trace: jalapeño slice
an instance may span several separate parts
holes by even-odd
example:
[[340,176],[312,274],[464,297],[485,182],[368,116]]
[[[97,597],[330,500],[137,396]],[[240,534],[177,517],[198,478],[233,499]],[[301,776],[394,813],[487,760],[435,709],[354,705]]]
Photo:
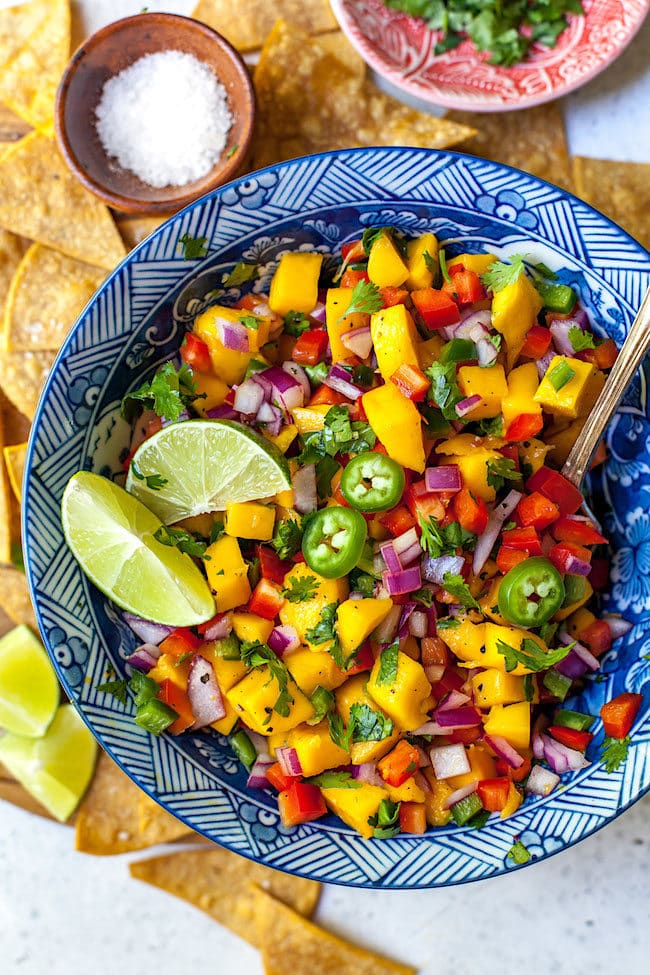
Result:
[[562,605],[565,595],[565,590],[562,576],[547,558],[539,556],[529,558],[515,566],[506,574],[500,586],[498,600],[499,612],[508,623],[525,627],[538,627],[548,621]]
[[302,550],[306,563],[313,571],[326,578],[340,578],[348,574],[356,565],[362,554],[367,535],[367,525],[362,515],[357,511],[340,506],[322,508],[311,517],[303,535]]
[[354,456],[346,466],[340,479],[340,489],[345,499],[353,508],[365,512],[373,512],[386,511],[396,506],[403,494],[405,483],[405,475],[402,467],[386,455],[371,451]]

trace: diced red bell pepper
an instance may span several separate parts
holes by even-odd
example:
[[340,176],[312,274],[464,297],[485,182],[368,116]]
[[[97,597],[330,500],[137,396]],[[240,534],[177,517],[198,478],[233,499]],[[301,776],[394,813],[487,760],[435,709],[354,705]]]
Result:
[[173,735],[178,735],[190,728],[195,722],[188,696],[184,690],[172,681],[166,678],[161,683],[157,698],[175,711],[179,717],[166,729]]
[[517,549],[507,547],[502,545],[499,549],[496,558],[496,562],[500,572],[505,575],[512,568],[529,557],[528,552]]
[[454,729],[448,736],[450,742],[456,744],[460,743],[466,745],[472,744],[480,739],[482,735],[481,727],[477,726],[475,727]]
[[314,393],[308,403],[309,406],[322,405],[339,405],[343,403],[347,403],[348,399],[341,393],[324,384],[322,384]]
[[207,344],[191,332],[187,332],[181,346],[180,352],[182,360],[190,366],[193,370],[206,373],[212,371],[212,365],[209,350]]
[[184,654],[192,652],[196,650],[200,647],[202,641],[188,628],[177,628],[163,640],[159,646],[161,653],[165,653],[175,657],[180,657]]
[[478,782],[477,787],[477,792],[485,810],[491,812],[500,812],[505,806],[507,802],[510,789],[511,779],[507,776],[502,776],[497,778],[485,779]]
[[566,542],[560,542],[552,547],[548,554],[548,558],[561,573],[566,574],[572,571],[571,565],[574,558],[590,563],[592,554],[590,550],[582,546]]
[[450,661],[450,653],[449,649],[442,639],[438,636],[428,636],[421,639],[421,662],[424,667],[433,666],[442,666],[447,667]]
[[593,739],[594,735],[589,732],[568,727],[552,725],[548,729],[548,733],[559,742],[568,747],[584,752],[589,744]]
[[363,246],[362,239],[356,240],[343,244],[341,248],[341,252],[344,262],[346,259],[350,263],[365,261],[366,259],[366,255]]
[[431,383],[419,367],[407,364],[402,364],[393,374],[390,378],[390,381],[395,384],[401,393],[408,399],[414,402],[420,402],[424,400]]
[[605,735],[612,738],[623,739],[629,734],[643,699],[643,694],[624,692],[601,707],[600,712],[604,727]]
[[253,591],[248,603],[248,611],[265,619],[269,620],[273,620],[276,616],[284,603],[284,598],[281,593],[279,586],[267,579],[262,578]]
[[499,453],[506,458],[512,460],[515,470],[520,471],[520,461],[518,448],[513,444],[507,444],[499,449]]
[[524,357],[537,360],[543,357],[550,347],[552,335],[549,329],[539,325],[533,325],[526,335],[526,339],[521,351],[520,355]]
[[416,520],[421,517],[425,519],[432,517],[439,521],[444,520],[446,508],[439,492],[427,492],[425,481],[422,480],[406,487],[402,498]]
[[302,333],[295,344],[292,354],[293,361],[297,363],[309,365],[315,365],[323,359],[328,346],[329,339],[327,333],[324,329],[312,329]]
[[496,764],[496,769],[500,776],[508,776],[514,782],[520,782],[525,780],[528,776],[531,770],[532,764],[529,758],[522,756],[524,759],[523,763],[518,769],[514,769],[506,762],[502,759],[497,759]]
[[543,429],[543,419],[541,414],[521,414],[509,424],[505,432],[505,439],[509,441],[521,443],[534,437]]
[[485,298],[486,292],[477,273],[469,270],[458,270],[452,275],[450,271],[451,281],[444,283],[442,290],[454,298],[459,305],[463,306],[472,304]]
[[290,570],[290,563],[284,561],[280,559],[276,552],[267,546],[261,544],[256,546],[256,552],[260,565],[260,570],[262,578],[267,579],[279,585],[283,584],[285,575]]
[[474,496],[468,488],[465,487],[455,494],[452,504],[455,515],[462,528],[479,535],[484,532],[488,521],[488,511],[484,500]]
[[269,782],[278,792],[282,792],[286,791],[296,782],[298,777],[286,775],[278,761],[267,769],[265,774]]
[[235,303],[233,307],[244,310],[253,311],[259,306],[262,300],[260,295],[251,292],[243,296]]
[[554,537],[559,541],[567,542],[583,546],[587,546],[607,543],[607,539],[599,532],[595,528],[591,522],[585,522],[577,520],[567,516],[564,516],[554,523],[551,530]]
[[286,790],[278,794],[278,807],[282,823],[286,828],[312,821],[326,814],[327,810],[324,799],[318,787],[304,782],[295,782]]
[[419,751],[403,738],[391,751],[378,762],[377,769],[382,779],[390,785],[397,788],[413,776],[419,767]]
[[609,582],[609,561],[604,558],[597,558],[592,560],[592,567],[588,579],[594,590],[599,591],[605,590],[608,586]]
[[402,833],[420,835],[425,833],[427,828],[426,811],[425,803],[406,802],[402,802],[399,809],[399,817],[400,829]]
[[440,329],[454,324],[460,321],[460,312],[457,304],[450,296],[443,291],[429,288],[411,291],[411,298],[415,308],[427,329],[432,330]]
[[618,349],[615,342],[611,339],[608,339],[596,346],[595,353],[596,364],[599,369],[604,370],[611,368],[614,364],[618,355]]
[[401,304],[404,304],[409,294],[407,290],[389,286],[378,289],[383,302],[383,307],[386,308]]
[[345,672],[346,676],[350,676],[367,671],[371,670],[375,663],[375,659],[372,650],[371,642],[367,639],[357,652],[351,665]]
[[526,490],[531,493],[537,491],[556,503],[563,515],[573,514],[579,509],[583,502],[583,495],[574,485],[558,472],[542,465],[526,482]]
[[204,623],[198,624],[196,628],[199,635],[205,638],[205,635],[209,630],[223,619],[228,614],[224,613],[218,613],[213,617]]
[[347,268],[342,277],[340,283],[340,287],[347,288],[353,288],[360,282],[369,282],[369,277],[367,271],[358,269]]
[[594,656],[599,657],[610,649],[613,641],[611,629],[608,623],[604,620],[595,620],[581,631],[579,635],[580,642],[585,644]]
[[416,525],[416,519],[405,506],[401,505],[382,514],[379,519],[380,523],[388,530],[393,537],[397,537]]
[[518,528],[511,529],[502,533],[502,540],[503,546],[517,550],[526,552],[530,555],[542,555],[542,549],[541,542],[537,531],[531,526]]
[[432,685],[432,694],[438,702],[454,690],[459,690],[464,684],[466,679],[466,675],[461,676],[455,667],[447,667],[439,681]]
[[538,492],[533,493],[523,497],[517,506],[516,510],[522,527],[532,527],[540,531],[552,524],[560,515],[558,506]]

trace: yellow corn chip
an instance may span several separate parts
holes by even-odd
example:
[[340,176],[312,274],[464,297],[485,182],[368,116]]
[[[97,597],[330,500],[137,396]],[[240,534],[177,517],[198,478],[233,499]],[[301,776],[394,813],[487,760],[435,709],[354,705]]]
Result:
[[319,898],[320,884],[279,872],[245,859],[225,849],[213,847],[201,850],[190,850],[140,861],[130,864],[130,871],[133,876],[179,897],[208,913],[212,918],[255,946],[259,946],[255,921],[255,884],[269,891],[270,895],[303,915],[311,917]]
[[27,442],[20,444],[7,445],[3,447],[3,454],[10,485],[18,502],[21,503],[22,481],[26,456]]
[[0,104],[0,155],[3,153],[4,149],[9,147],[9,144],[23,137],[30,129],[28,124],[4,105]]
[[24,256],[13,279],[6,302],[4,326],[6,347],[8,351],[58,349],[85,306],[106,276],[104,271],[37,243],[32,245]]
[[338,25],[327,0],[235,0],[199,0],[192,16],[202,21],[224,36],[239,50],[243,52],[260,48],[278,18],[282,18],[294,27],[311,34],[335,30]]
[[165,221],[166,217],[119,217],[117,223],[122,239],[126,247],[129,251],[139,244]]
[[294,975],[389,975],[415,975],[416,969],[389,960],[344,941],[315,925],[269,894],[257,887],[253,889],[258,938],[261,949],[266,975],[287,975],[287,969]]
[[23,45],[0,71],[0,100],[33,126],[49,135],[54,133],[54,104],[56,91],[70,54],[70,11],[69,0],[32,0],[23,6],[41,14],[37,25],[25,40]]
[[161,809],[160,815],[148,818],[145,828],[141,829],[139,802],[140,790],[119,768],[106,753],[101,752],[92,783],[78,810],[76,822],[76,849],[82,852],[98,855],[112,855],[145,848],[175,839],[190,832],[187,827]]
[[258,104],[258,124],[254,150],[255,167],[268,161],[269,145],[277,144],[280,158],[290,158],[300,146],[299,154],[330,149],[377,145],[406,145],[436,148],[452,145],[474,134],[474,129],[416,111],[383,94],[371,83],[355,75],[314,39],[290,26],[284,21],[278,21],[267,39],[254,75]]
[[9,7],[0,11],[0,71],[4,70],[9,63],[16,57],[33,32],[37,29],[47,15],[48,0],[34,0],[34,2],[27,2]]
[[576,193],[590,204],[620,225],[646,248],[650,250],[650,163],[638,163],[618,162],[580,157],[574,157],[573,162]]
[[37,132],[32,132],[6,150],[0,158],[0,226],[23,235],[79,260],[111,270],[125,256],[126,251],[108,209],[76,180],[66,166],[53,141]]
[[[4,463],[0,472],[0,563],[11,563],[12,528],[13,530],[12,519],[11,500],[13,496],[9,484],[9,480]],[[4,426],[0,412],[0,444],[4,449]]]
[[25,245],[17,236],[4,230],[0,229],[0,322],[4,316],[5,302],[11,283],[25,251]]
[[30,432],[31,424],[28,418],[13,405],[0,389],[0,408],[3,415],[5,435],[5,443],[8,445],[17,445],[26,443]]
[[318,43],[325,51],[333,56],[359,78],[364,78],[366,73],[366,63],[341,30],[324,33],[318,36]]
[[25,573],[12,566],[0,566],[0,604],[15,625],[26,624],[38,633],[38,628],[30,596]]
[[28,352],[7,352],[0,349],[0,383],[4,392],[20,412],[33,419],[40,394],[56,355],[56,350]]

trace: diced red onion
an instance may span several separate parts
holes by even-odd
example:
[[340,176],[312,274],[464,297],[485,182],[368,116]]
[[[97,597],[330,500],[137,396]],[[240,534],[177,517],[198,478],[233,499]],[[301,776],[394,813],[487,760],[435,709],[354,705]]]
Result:
[[559,661],[555,666],[555,669],[564,676],[573,681],[577,680],[584,676],[590,668],[587,665],[572,649],[563,660]]
[[274,404],[279,406],[286,410],[290,410],[302,406],[304,402],[303,384],[282,368],[274,366],[262,372],[263,377],[272,385],[272,400]]
[[203,657],[198,654],[193,657],[190,665],[187,690],[191,708],[195,720],[191,730],[198,730],[219,720],[225,716],[226,712],[221,693],[212,664]]
[[477,787],[477,782],[475,781],[465,786],[458,789],[451,793],[443,802],[443,809],[449,809],[457,803],[475,792]]
[[395,573],[385,572],[382,575],[383,581],[390,595],[403,595],[420,588],[421,582],[420,566],[416,565]]
[[326,306],[324,302],[318,301],[314,308],[310,313],[309,317],[318,321],[322,323],[326,321]]
[[546,734],[540,734],[543,751],[543,756],[553,771],[559,775],[569,771],[576,771],[588,767],[590,763],[581,752],[566,746],[556,741]]
[[436,467],[425,468],[425,484],[427,492],[435,493],[439,492],[450,493],[454,493],[461,490],[462,486],[462,479],[459,467],[455,464],[449,464]]
[[354,779],[372,785],[381,786],[385,785],[377,770],[375,762],[368,762],[357,765],[351,765],[351,774]]
[[572,554],[570,554],[567,558],[565,565],[566,572],[570,574],[583,576],[587,577],[590,573],[592,567],[589,561],[583,560]]
[[455,405],[455,412],[459,418],[463,418],[469,414],[481,403],[482,398],[479,394],[474,394],[462,400]]
[[437,710],[447,710],[460,707],[470,703],[471,699],[468,695],[456,689],[453,689],[443,698]]
[[524,759],[507,740],[499,736],[493,736],[485,734],[484,739],[485,743],[492,749],[497,756],[508,764],[511,768],[516,769],[520,768],[524,763]]
[[241,352],[249,352],[249,340],[248,331],[244,325],[239,322],[227,320],[228,319],[217,318],[215,322],[217,336],[224,347],[230,350]]
[[455,575],[460,574],[466,562],[462,556],[443,555],[436,558],[425,557],[422,562],[422,571],[424,578],[428,581],[439,585],[443,585],[443,577],[447,574]]
[[589,670],[595,671],[599,669],[600,665],[599,661],[586,647],[579,643],[576,643],[572,650],[582,661],[586,665]]
[[286,653],[298,648],[301,641],[295,628],[290,625],[282,625],[274,627],[269,636],[267,641],[268,645],[277,655],[281,657]]
[[608,623],[613,641],[627,634],[633,628],[633,624],[617,615],[606,614],[601,618]]
[[393,540],[392,546],[399,560],[400,568],[406,568],[421,557],[422,551],[418,535],[415,528],[411,528]]
[[401,640],[409,634],[409,629],[408,625],[411,615],[415,610],[417,605],[414,601],[410,601],[401,606],[401,614],[399,623],[398,634]]
[[227,638],[232,631],[232,613],[224,613],[221,617],[213,623],[204,631],[203,635],[205,641],[213,641]]
[[412,636],[420,639],[427,636],[428,630],[428,621],[427,614],[420,610],[415,610],[411,615],[409,622],[409,631]]
[[206,411],[206,416],[210,419],[220,419],[235,420],[239,419],[239,415],[229,404],[223,404]]
[[487,367],[493,364],[497,360],[498,351],[493,342],[489,338],[481,337],[476,344],[478,360],[479,366]]
[[551,322],[550,328],[555,348],[559,354],[572,357],[576,354],[568,333],[572,329],[577,328],[584,331],[582,326],[575,318],[569,319],[556,319]]
[[264,401],[264,392],[261,386],[250,378],[238,386],[235,395],[233,406],[236,411],[249,415],[256,414]]
[[[419,770],[414,773],[413,778],[416,785],[426,794],[430,794],[432,790],[431,786],[426,776]],[[424,767],[431,766],[427,756],[426,762],[426,766],[421,766]]]
[[445,669],[445,665],[432,665],[424,666],[425,673],[430,683],[433,684],[437,683],[443,676]]
[[400,620],[402,607],[398,605],[394,605],[384,619],[376,628],[373,634],[374,639],[381,644],[388,644],[392,642],[397,634]]
[[555,356],[555,349],[549,349],[542,357],[536,360],[536,364],[539,377],[541,379],[543,378],[552,360]]
[[444,779],[467,773],[470,769],[470,765],[466,751],[462,744],[452,744],[432,747],[429,752],[432,765],[437,779]]
[[337,363],[332,365],[328,375],[323,381],[325,385],[352,400],[355,400],[365,392],[362,388],[352,383],[350,374],[344,367]]
[[292,776],[299,776],[303,774],[302,767],[296,749],[288,746],[282,746],[275,749],[275,756],[285,775]]
[[292,475],[292,481],[294,496],[294,507],[301,514],[306,514],[315,510],[318,502],[317,494],[316,470],[315,465],[311,464],[300,468]]
[[514,510],[523,496],[520,492],[511,490],[502,501],[491,512],[484,532],[479,536],[473,557],[473,572],[475,576],[479,574],[489,557],[504,522]]
[[128,656],[125,662],[132,667],[144,673],[146,673],[154,667],[161,654],[160,650],[156,645],[149,643],[144,643]]
[[423,768],[430,767],[430,759],[428,754],[423,748],[418,745],[414,745],[418,753],[418,766],[420,769]]
[[290,360],[283,362],[282,369],[300,383],[303,391],[303,405],[311,397],[311,387],[307,374],[302,366]]
[[460,338],[466,338],[476,342],[482,337],[487,336],[492,325],[492,317],[490,309],[479,309],[477,310],[467,309],[466,312],[461,311],[461,321],[456,325],[451,327],[453,330],[453,337]]
[[247,783],[247,787],[253,789],[266,789],[270,788],[270,784],[266,775],[267,770],[274,764],[271,759],[267,760],[258,757],[250,771]]
[[130,628],[144,643],[158,645],[173,631],[173,627],[157,623],[143,619],[129,612],[123,612],[123,618]]
[[540,765],[533,765],[525,787],[527,793],[542,796],[548,796],[556,787],[560,781],[560,776]]
[[393,541],[383,543],[380,547],[381,555],[388,571],[394,573],[401,571],[401,564],[398,556],[394,548]]
[[447,730],[451,730],[476,727],[480,724],[482,719],[479,711],[473,706],[444,709],[438,708],[434,713],[434,718],[438,725]]
[[373,347],[373,343],[370,326],[363,326],[347,331],[341,335],[341,340],[348,350],[361,359],[367,359]]
[[263,402],[257,414],[257,422],[265,427],[271,436],[278,436],[283,425],[283,415],[280,408],[267,402]]

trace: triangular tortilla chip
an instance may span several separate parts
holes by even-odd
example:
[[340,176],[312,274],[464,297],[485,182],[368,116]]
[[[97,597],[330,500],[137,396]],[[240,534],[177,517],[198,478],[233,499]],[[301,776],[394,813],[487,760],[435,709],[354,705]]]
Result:
[[[11,502],[13,495],[9,483],[8,475],[4,463],[0,470],[0,563],[8,564],[11,560],[12,530],[12,515]],[[0,447],[4,448],[4,426],[1,412],[0,415]]]
[[0,11],[0,71],[2,71],[20,51],[30,36],[46,18],[49,0],[31,0],[31,1],[9,7]]
[[11,566],[0,566],[0,606],[16,625],[25,624],[31,627],[34,631],[39,632],[30,596],[25,573]]
[[327,0],[235,0],[199,0],[192,15],[223,35],[239,50],[243,52],[260,48],[279,17],[293,26],[310,34],[315,34],[336,29],[338,25]]
[[255,909],[258,939],[260,944],[266,975],[329,975],[415,975],[416,969],[394,962],[344,941],[315,925],[261,889],[254,888]]
[[246,859],[224,849],[215,847],[208,849],[190,850],[140,861],[130,864],[130,873],[135,877],[185,900],[209,914],[212,918],[255,946],[259,946],[255,921],[255,898],[253,884],[268,890],[270,894],[303,915],[311,917],[319,898],[320,884],[276,871]]
[[357,77],[364,78],[366,73],[366,63],[341,30],[318,34],[318,43],[325,51],[333,56]]
[[139,799],[141,790],[125,775],[106,753],[101,752],[92,783],[77,812],[76,829],[76,849],[82,852],[98,855],[112,855],[145,848],[176,839],[191,832],[186,826],[159,807],[160,815],[150,817],[143,830],[141,826]]
[[0,156],[10,144],[18,140],[28,133],[30,129],[29,125],[22,119],[5,106],[0,103]]
[[20,505],[22,492],[22,481],[26,457],[27,443],[5,445],[3,448],[3,454],[10,485],[17,501]]
[[266,40],[254,77],[258,103],[258,122],[254,150],[255,167],[269,162],[269,146],[274,145],[279,152],[279,160],[292,155],[341,148],[378,145],[400,145],[439,148],[448,146],[474,135],[474,129],[414,110],[383,94],[370,82],[356,76],[313,38],[279,20]]
[[0,226],[44,244],[79,260],[111,270],[127,253],[107,207],[101,203],[75,179],[65,164],[52,139],[33,131],[6,150],[0,158]]
[[574,157],[573,162],[576,193],[587,202],[619,224],[646,248],[650,250],[650,163],[619,162],[581,157]]
[[129,251],[139,244],[165,221],[166,217],[125,217],[120,215],[117,221],[117,225],[124,244]]
[[23,6],[42,12],[41,20],[26,39],[22,47],[0,71],[0,100],[33,126],[51,136],[54,130],[54,104],[56,91],[70,54],[70,11],[69,0],[32,0]]
[[7,351],[58,349],[85,306],[106,276],[104,271],[37,243],[32,245],[24,256],[14,276],[6,302],[4,325],[4,335]]
[[6,352],[0,348],[0,384],[3,391],[21,413],[33,420],[40,395],[56,355],[56,350],[29,352]]

